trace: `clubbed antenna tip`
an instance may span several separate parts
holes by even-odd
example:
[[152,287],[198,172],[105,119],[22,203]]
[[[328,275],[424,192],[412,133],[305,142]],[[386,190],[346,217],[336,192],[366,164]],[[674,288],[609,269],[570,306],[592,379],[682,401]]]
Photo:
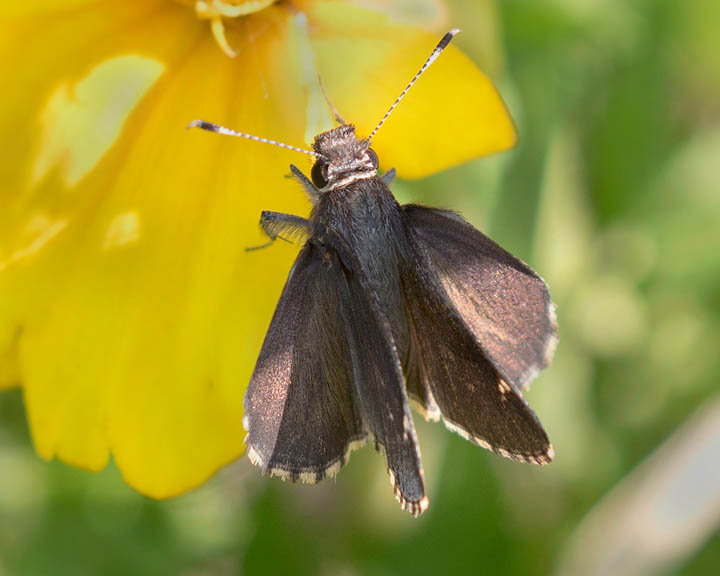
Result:
[[209,122],[201,120],[194,120],[187,125],[186,130],[195,127],[208,131],[235,137],[239,137],[263,143],[270,144],[316,157],[319,155],[315,152],[279,142],[272,140],[255,136],[237,131]]
[[369,143],[374,136],[409,90],[420,77],[437,58],[450,43],[455,35],[462,31],[456,27],[446,33],[434,49],[431,54],[418,72],[403,91],[398,97],[383,117],[367,139]]

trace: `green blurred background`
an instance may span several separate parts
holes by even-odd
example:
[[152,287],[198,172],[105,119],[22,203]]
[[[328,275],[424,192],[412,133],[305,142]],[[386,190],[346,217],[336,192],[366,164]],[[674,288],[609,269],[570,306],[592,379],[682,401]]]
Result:
[[717,28],[720,4],[714,0],[457,1],[448,3],[448,21],[469,31],[457,42],[497,83],[519,127],[520,143],[512,152],[475,162],[419,182],[398,182],[394,189],[399,199],[455,208],[546,277],[559,310],[560,343],[554,363],[535,383],[527,398],[545,424],[556,450],[556,462],[543,469],[508,461],[477,448],[435,424],[417,423],[432,506],[416,521],[396,505],[381,459],[369,448],[356,453],[337,479],[317,486],[296,486],[265,478],[243,458],[196,491],[169,501],[151,501],[129,489],[112,466],[97,476],[39,459],[32,450],[20,390],[0,395],[0,574],[432,574],[465,572],[493,574],[720,574],[720,417],[718,388],[720,337],[720,57]]

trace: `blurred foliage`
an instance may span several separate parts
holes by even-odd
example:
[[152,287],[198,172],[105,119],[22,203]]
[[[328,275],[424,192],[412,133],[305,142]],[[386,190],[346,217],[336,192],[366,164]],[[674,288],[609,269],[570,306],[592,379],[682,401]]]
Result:
[[[712,0],[685,2],[644,0],[464,1],[449,2],[451,23],[466,29],[457,42],[497,83],[519,128],[520,142],[514,152],[478,161],[418,182],[397,182],[397,198],[456,208],[510,250],[533,265],[548,281],[559,309],[560,345],[553,365],[537,380],[527,398],[544,422],[556,449],[556,462],[542,469],[506,461],[467,443],[437,425],[418,423],[431,504],[423,518],[414,521],[395,504],[381,460],[369,448],[356,453],[338,479],[315,486],[296,486],[264,478],[242,458],[195,492],[169,501],[151,501],[128,489],[112,466],[97,476],[38,459],[32,451],[19,390],[0,395],[0,574],[408,574],[471,573],[540,575],[554,572],[582,518],[701,406],[717,396],[720,340],[720,91],[720,54],[715,27],[720,18],[720,4]],[[689,576],[716,574],[720,561],[720,534],[711,532],[669,571]],[[443,107],[463,94],[448,94]]]

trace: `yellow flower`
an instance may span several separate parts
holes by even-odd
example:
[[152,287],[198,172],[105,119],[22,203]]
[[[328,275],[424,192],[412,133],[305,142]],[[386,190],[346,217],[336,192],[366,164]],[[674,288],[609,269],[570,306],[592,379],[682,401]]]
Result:
[[[3,147],[0,172],[0,386],[22,385],[34,444],[40,455],[92,470],[103,469],[111,453],[127,482],[145,494],[164,498],[195,486],[243,452],[242,398],[266,329],[297,248],[285,244],[249,254],[243,248],[264,242],[256,225],[262,208],[305,215],[309,208],[298,185],[284,177],[292,161],[307,170],[311,159],[277,148],[183,129],[190,120],[203,118],[258,135],[305,147],[315,131],[329,128],[329,116],[317,84],[318,72],[341,113],[367,135],[429,53],[439,36],[391,19],[380,0],[367,9],[348,2],[287,1],[47,0],[33,3],[4,3],[0,9],[0,70],[5,83],[0,119]],[[415,178],[514,143],[514,129],[491,84],[460,51],[451,47],[410,93],[376,137],[374,146],[385,168],[395,167],[401,177]]]

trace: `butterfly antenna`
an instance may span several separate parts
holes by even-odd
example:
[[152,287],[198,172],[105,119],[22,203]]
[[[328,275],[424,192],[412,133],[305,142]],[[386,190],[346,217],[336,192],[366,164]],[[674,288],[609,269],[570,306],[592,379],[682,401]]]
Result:
[[229,129],[219,125],[205,121],[200,120],[196,120],[187,125],[187,129],[195,127],[212,132],[231,136],[244,138],[258,142],[274,145],[283,148],[303,153],[315,157],[321,156],[315,152],[272,140],[255,136]]
[[462,30],[455,28],[445,34],[421,68],[403,91],[398,97],[366,140],[370,142],[374,136],[409,90],[420,77],[438,57],[449,44],[455,35]]
[[321,76],[318,73],[318,80],[319,86],[328,106],[330,110],[333,115],[336,122],[341,125],[346,125],[347,123],[340,114],[334,104],[329,97],[327,93]]

